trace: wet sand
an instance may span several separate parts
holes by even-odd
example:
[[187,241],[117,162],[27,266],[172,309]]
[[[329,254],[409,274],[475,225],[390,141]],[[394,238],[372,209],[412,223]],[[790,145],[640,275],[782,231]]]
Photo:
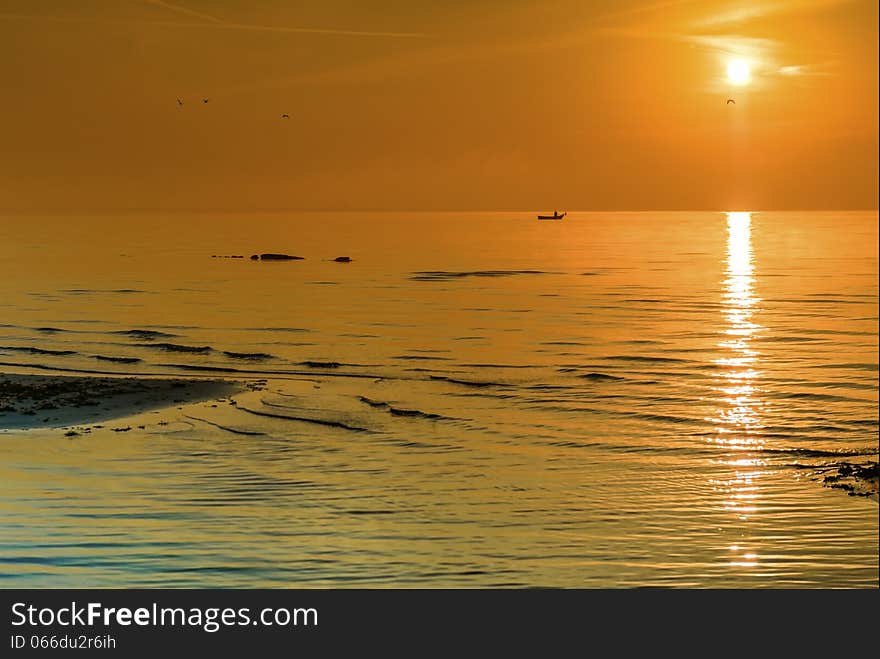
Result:
[[37,428],[67,428],[79,425],[129,417],[145,411],[159,409],[226,396],[244,390],[245,384],[226,380],[160,379],[137,377],[103,377],[53,376],[18,374],[0,374],[0,430],[21,430]]

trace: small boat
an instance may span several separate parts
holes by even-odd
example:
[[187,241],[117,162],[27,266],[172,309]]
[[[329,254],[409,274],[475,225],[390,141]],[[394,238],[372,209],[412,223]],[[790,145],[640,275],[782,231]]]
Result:
[[539,215],[536,217],[540,220],[561,220],[567,215],[567,211],[560,214],[556,211],[554,211],[553,215]]

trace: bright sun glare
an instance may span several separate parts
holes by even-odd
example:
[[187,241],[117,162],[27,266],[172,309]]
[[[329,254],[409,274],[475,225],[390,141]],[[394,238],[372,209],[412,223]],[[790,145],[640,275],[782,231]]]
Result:
[[746,85],[750,80],[750,68],[748,63],[741,59],[735,59],[728,62],[727,67],[727,79],[733,84],[739,86]]

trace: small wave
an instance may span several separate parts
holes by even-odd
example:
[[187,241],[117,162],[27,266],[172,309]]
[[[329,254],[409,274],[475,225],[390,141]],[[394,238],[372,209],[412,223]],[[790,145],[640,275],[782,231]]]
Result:
[[338,368],[342,366],[342,364],[338,362],[326,361],[328,362],[320,361],[304,361],[297,364],[311,368],[317,368],[334,369]]
[[535,368],[535,365],[522,364],[518,365],[512,364],[484,363],[462,363],[461,366],[467,368],[513,369],[518,369]]
[[[75,324],[107,324],[108,321],[93,319],[73,319],[68,318],[59,322],[63,322]],[[80,331],[78,330],[66,330],[69,331]]]
[[625,361],[651,363],[693,363],[693,360],[665,357],[655,357],[632,355],[616,355],[604,357],[601,359],[612,361]]
[[358,400],[374,408],[383,409],[387,410],[393,416],[422,418],[432,420],[449,419],[449,417],[445,417],[441,415],[432,413],[424,412],[420,410],[397,408],[386,402],[374,400],[363,396],[359,396]]
[[396,514],[402,511],[388,510],[345,510],[343,511],[339,511],[343,514],[354,515],[383,515]]
[[444,381],[455,384],[472,387],[482,387],[503,386],[507,386],[501,383],[481,381],[462,380],[443,376],[431,375],[429,379],[433,380]]
[[166,351],[175,352],[202,354],[212,352],[213,348],[210,346],[190,346],[171,343],[149,343],[147,344],[135,344],[139,347],[161,349]]
[[73,295],[105,294],[131,294],[146,293],[147,291],[136,289],[65,289],[58,292],[66,294]]
[[417,281],[447,281],[470,277],[491,277],[489,278],[523,275],[532,275],[551,274],[547,272],[536,270],[487,270],[483,271],[419,271],[414,273],[409,279]]
[[863,304],[863,302],[859,301],[841,299],[837,298],[822,297],[820,298],[768,298],[766,302],[783,303],[810,304]]
[[877,334],[871,331],[849,330],[838,330],[825,328],[821,329],[799,328],[798,331],[805,334],[820,335],[834,335],[857,336],[874,336]]
[[839,363],[837,364],[825,364],[813,366],[813,368],[841,369],[856,370],[863,370],[877,372],[878,370],[878,363]]
[[669,415],[646,413],[631,412],[625,414],[634,418],[651,421],[658,421],[679,424],[688,424],[703,423],[703,420],[694,418]]
[[3,346],[0,346],[0,350],[7,350],[21,352],[25,352],[33,354],[56,356],[63,356],[76,354],[76,351],[68,350],[56,350],[44,349],[33,347]]
[[788,335],[786,336],[771,336],[757,337],[757,341],[768,343],[796,343],[819,342],[823,340],[819,338],[807,336],[794,336]]
[[419,410],[396,408],[389,406],[388,410],[393,416],[410,417],[414,417],[435,420],[443,419],[447,418],[437,414],[424,412]]
[[423,355],[401,355],[392,357],[392,359],[401,360],[429,360],[448,361],[453,358],[443,356]]
[[387,408],[391,406],[387,402],[374,400],[364,396],[359,396],[358,400],[372,407],[377,408]]
[[41,370],[62,372],[79,373],[84,373],[104,375],[117,375],[113,372],[92,370],[90,369],[70,368],[66,368],[58,366],[54,366],[43,364],[32,364],[0,361],[0,366],[10,366],[18,368],[38,369]]
[[350,425],[340,421],[322,419],[318,419],[293,415],[287,415],[263,411],[254,410],[238,404],[237,409],[255,415],[264,417],[303,422],[326,426],[339,428],[357,432],[370,432],[368,429]]
[[588,449],[600,447],[605,447],[605,444],[598,442],[578,442],[567,440],[551,440],[546,442],[549,445],[561,448],[580,449]]
[[769,394],[772,398],[785,400],[789,399],[800,400],[808,400],[828,402],[860,402],[869,403],[869,400],[860,398],[836,395],[820,393],[804,392],[781,392]]
[[243,371],[239,369],[228,367],[207,366],[201,365],[179,364],[169,364],[157,364],[160,366],[185,370],[196,371],[218,372],[237,373],[247,373],[250,371]]
[[794,455],[802,457],[826,457],[835,458],[853,456],[862,456],[875,455],[879,452],[877,448],[854,449],[813,449],[792,447],[794,448],[765,448],[757,449],[757,452],[768,454],[789,455]]
[[583,374],[576,377],[592,381],[600,382],[609,381],[621,381],[626,379],[624,377],[616,376],[611,375],[597,372],[590,372],[592,373]]
[[236,359],[251,360],[262,360],[275,358],[272,354],[256,352],[252,353],[248,353],[228,351],[223,351],[223,354],[228,357]]
[[150,324],[148,325],[144,325],[144,327],[163,329],[186,330],[197,330],[202,328],[198,326],[186,325],[176,325],[154,324]]
[[830,298],[831,297],[860,298],[871,299],[875,299],[876,295],[867,294],[849,293],[811,293],[805,295],[808,297],[820,297],[818,298],[826,297]]
[[261,436],[266,434],[263,432],[239,429],[227,426],[198,417],[188,415],[184,415],[185,418],[201,422],[233,434],[251,436]]
[[131,329],[127,330],[120,330],[112,332],[115,334],[130,336],[144,340],[152,340],[160,338],[173,338],[179,335],[177,335],[156,330],[138,329]]
[[118,363],[137,363],[143,361],[139,358],[133,357],[121,357],[113,356],[97,355],[93,355],[93,359]]

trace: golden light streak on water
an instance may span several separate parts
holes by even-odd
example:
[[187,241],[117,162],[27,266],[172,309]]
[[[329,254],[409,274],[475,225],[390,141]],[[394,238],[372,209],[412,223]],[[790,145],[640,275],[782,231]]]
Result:
[[751,212],[732,212],[727,214],[727,252],[725,275],[722,294],[723,314],[727,325],[721,328],[723,339],[717,344],[722,353],[714,362],[720,369],[719,375],[720,385],[717,390],[724,405],[711,420],[715,425],[719,436],[714,438],[714,442],[733,448],[755,448],[763,443],[757,435],[761,429],[761,413],[762,403],[757,382],[760,377],[759,363],[760,353],[750,345],[754,335],[762,329],[752,318],[760,301],[753,292],[755,266],[751,238]]
[[[755,263],[751,237],[752,214],[748,212],[727,212],[727,247],[725,277],[722,283],[722,314],[726,322],[720,331],[722,339],[717,345],[723,354],[713,361],[720,368],[718,392],[721,406],[713,420],[717,434],[712,440],[717,444],[736,451],[759,450],[765,442],[760,435],[762,428],[762,403],[760,385],[760,352],[752,347],[753,339],[763,328],[752,319],[761,300],[754,293]],[[715,481],[715,487],[722,497],[721,507],[745,523],[758,512],[762,495],[759,482],[761,474],[759,460],[738,457],[722,462],[732,472],[729,477]],[[738,554],[727,564],[733,567],[752,569],[758,566],[758,554],[753,546],[741,554],[737,548],[729,547]]]

